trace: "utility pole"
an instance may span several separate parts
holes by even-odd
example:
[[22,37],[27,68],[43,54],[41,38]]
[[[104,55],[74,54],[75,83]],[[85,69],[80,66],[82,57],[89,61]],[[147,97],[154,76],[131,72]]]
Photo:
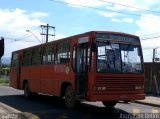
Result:
[[152,93],[152,82],[154,74],[154,68],[155,58],[155,54],[156,48],[154,48],[153,51],[153,55],[151,67],[151,71],[150,82],[150,93]]
[[[55,28],[54,26],[49,26],[49,24],[45,25],[40,25],[41,29],[42,27],[42,31],[41,35],[46,35],[46,43],[48,43],[48,36],[50,35],[51,36],[55,36]],[[50,28],[54,29],[54,34],[49,34],[49,28]],[[46,33],[43,33],[43,28],[46,28]]]

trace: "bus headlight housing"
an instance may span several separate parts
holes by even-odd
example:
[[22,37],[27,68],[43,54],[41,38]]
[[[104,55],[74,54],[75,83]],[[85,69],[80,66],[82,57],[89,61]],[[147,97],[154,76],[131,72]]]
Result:
[[105,86],[95,86],[94,89],[96,91],[106,91],[107,89],[107,87]]
[[144,89],[144,86],[135,86],[135,90],[140,90]]

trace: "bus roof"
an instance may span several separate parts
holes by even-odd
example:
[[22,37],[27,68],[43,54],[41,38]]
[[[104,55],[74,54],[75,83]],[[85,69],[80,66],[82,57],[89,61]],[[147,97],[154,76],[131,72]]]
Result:
[[136,35],[131,34],[122,32],[109,31],[90,31],[92,32],[99,33],[103,33],[116,34],[129,36],[133,37],[137,37],[138,39],[138,36]]
[[111,34],[116,34],[128,36],[133,37],[139,38],[139,37],[135,35],[122,32],[107,31],[106,31],[90,31],[83,33],[75,35],[74,35],[67,37],[56,40],[50,42],[37,45],[22,49],[15,51],[12,52],[17,52],[25,50],[32,48],[38,47],[53,43],[54,42],[58,42],[64,40],[70,39],[74,37],[78,37],[84,35],[91,34],[100,33],[104,33],[108,34],[106,33]]

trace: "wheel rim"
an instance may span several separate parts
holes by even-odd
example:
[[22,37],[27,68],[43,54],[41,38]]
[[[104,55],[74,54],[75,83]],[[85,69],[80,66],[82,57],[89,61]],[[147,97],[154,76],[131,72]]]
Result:
[[67,87],[65,95],[65,102],[67,107],[72,108],[74,107],[75,103],[75,97],[72,87]]
[[29,93],[28,95],[29,91],[28,84],[25,84],[24,93],[25,97],[28,97]]
[[71,91],[67,93],[66,98],[67,103],[70,104],[73,102],[73,93]]

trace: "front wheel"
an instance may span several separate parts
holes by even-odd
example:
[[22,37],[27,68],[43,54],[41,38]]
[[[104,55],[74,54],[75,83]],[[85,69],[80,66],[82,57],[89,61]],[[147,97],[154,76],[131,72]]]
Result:
[[24,97],[26,98],[30,98],[31,92],[30,91],[28,82],[25,82],[24,87]]
[[65,96],[65,104],[68,108],[72,109],[76,107],[76,98],[75,93],[72,87],[73,86],[67,86],[67,89],[66,87],[64,98]]
[[108,108],[113,108],[116,104],[118,102],[114,101],[102,101],[103,105]]

